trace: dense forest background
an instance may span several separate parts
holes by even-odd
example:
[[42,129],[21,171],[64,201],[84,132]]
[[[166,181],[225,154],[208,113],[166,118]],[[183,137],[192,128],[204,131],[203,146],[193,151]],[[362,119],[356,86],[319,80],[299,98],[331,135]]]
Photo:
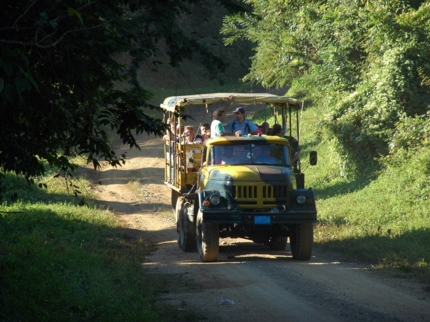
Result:
[[277,90],[305,100],[320,112],[321,138],[336,151],[343,174],[354,177],[363,171],[373,171],[380,166],[380,156],[394,155],[398,150],[410,153],[428,145],[429,120],[426,114],[429,109],[429,61],[430,5],[428,1],[389,0],[383,1],[268,1],[236,0],[135,2],[131,0],[94,3],[88,0],[78,0],[67,3],[48,0],[26,3],[9,0],[4,3],[1,15],[0,42],[0,121],[0,165],[2,169],[30,177],[44,172],[42,159],[54,166],[72,170],[76,168],[69,160],[75,155],[87,155],[87,160],[97,168],[99,158],[118,166],[125,157],[114,155],[107,142],[106,125],[116,131],[130,147],[136,147],[133,133],[145,132],[160,135],[165,129],[158,112],[160,98],[180,92],[194,94],[204,91]]
[[429,120],[428,116],[430,97],[428,79],[430,72],[429,56],[430,6],[429,1],[328,1],[303,1],[244,1],[253,7],[252,14],[242,13],[227,17],[223,26],[222,33],[227,36],[226,43],[233,43],[238,39],[248,39],[256,45],[250,71],[244,79],[258,82],[266,86],[290,86],[289,95],[298,96],[310,101],[320,109],[322,117],[320,124],[325,142],[333,146],[340,161],[338,166],[344,170],[343,174],[353,177],[359,173],[375,171],[380,156],[395,155],[399,150],[414,154],[418,148],[429,145]]

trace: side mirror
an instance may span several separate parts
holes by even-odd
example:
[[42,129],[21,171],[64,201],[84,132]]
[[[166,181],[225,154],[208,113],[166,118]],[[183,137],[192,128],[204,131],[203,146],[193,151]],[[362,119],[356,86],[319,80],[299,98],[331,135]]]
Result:
[[316,165],[317,163],[318,158],[317,155],[317,151],[311,151],[310,154],[310,165]]

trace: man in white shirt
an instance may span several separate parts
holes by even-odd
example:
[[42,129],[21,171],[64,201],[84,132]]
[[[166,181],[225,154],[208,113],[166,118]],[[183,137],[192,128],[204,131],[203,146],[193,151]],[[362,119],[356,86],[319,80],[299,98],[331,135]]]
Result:
[[249,134],[262,134],[262,132],[255,123],[250,120],[246,120],[245,117],[245,111],[243,107],[239,107],[234,111],[235,117],[236,119],[227,124],[225,128],[225,131],[232,132],[234,135],[239,136],[245,136]]
[[228,134],[224,129],[223,123],[225,119],[225,117],[230,106],[234,99],[234,96],[230,95],[229,100],[224,108],[216,110],[213,114],[213,120],[211,124],[211,138],[219,137],[220,136],[224,136]]

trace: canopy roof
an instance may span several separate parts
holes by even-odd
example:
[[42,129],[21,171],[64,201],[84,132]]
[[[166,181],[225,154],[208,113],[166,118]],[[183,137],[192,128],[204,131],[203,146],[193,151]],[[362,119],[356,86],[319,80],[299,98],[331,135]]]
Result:
[[190,105],[208,105],[221,102],[226,102],[229,100],[229,96],[232,95],[235,97],[234,104],[248,104],[255,103],[272,104],[276,106],[287,105],[287,104],[294,109],[300,109],[302,102],[293,98],[266,93],[211,93],[207,94],[189,95],[176,96],[166,97],[161,105],[160,105],[163,109],[174,112],[178,107],[182,107]]

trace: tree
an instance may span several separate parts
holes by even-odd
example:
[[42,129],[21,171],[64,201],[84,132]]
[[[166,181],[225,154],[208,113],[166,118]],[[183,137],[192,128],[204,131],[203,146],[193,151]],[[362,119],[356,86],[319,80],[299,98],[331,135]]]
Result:
[[[155,67],[159,45],[166,48],[172,67],[184,59],[199,59],[202,64],[214,71],[221,71],[226,65],[198,41],[185,34],[179,25],[177,17],[191,14],[189,5],[200,0],[162,0],[158,1],[116,0],[99,1],[95,0],[40,0],[24,1],[4,0],[0,16],[0,168],[4,171],[13,171],[17,174],[24,174],[27,178],[44,173],[44,163],[67,170],[73,170],[76,166],[69,160],[76,155],[85,155],[95,168],[99,167],[99,160],[103,159],[116,166],[124,162],[125,155],[118,156],[111,149],[108,138],[108,128],[116,131],[126,145],[138,148],[134,136],[141,132],[161,136],[166,127],[161,121],[162,114],[159,108],[147,103],[152,94],[141,87],[136,76],[142,62],[153,62]],[[128,64],[120,63],[119,57],[128,56]],[[219,2],[235,5],[234,1],[224,0]]]
[[330,0],[321,2],[312,0],[302,1],[291,0],[279,1],[266,1],[246,0],[248,4],[254,6],[251,14],[239,13],[226,18],[222,29],[227,44],[243,38],[253,41],[256,45],[251,70],[245,79],[272,86],[289,86],[291,95],[300,94],[324,107],[328,114],[323,123],[331,137],[336,137],[344,159],[351,160],[352,169],[358,164],[365,166],[380,154],[388,153],[388,142],[399,119],[417,114],[423,114],[427,111],[430,94],[428,88],[420,84],[420,74],[430,75],[430,46],[428,20],[430,12],[430,2],[415,0],[353,1]]

